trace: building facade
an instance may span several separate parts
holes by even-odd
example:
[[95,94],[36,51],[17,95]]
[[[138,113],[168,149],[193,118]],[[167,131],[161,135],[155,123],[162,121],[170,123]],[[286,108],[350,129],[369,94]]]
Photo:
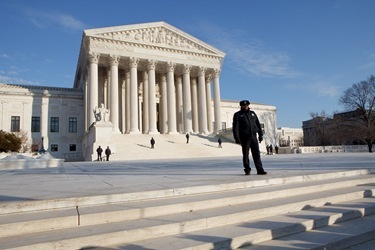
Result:
[[[194,133],[206,135],[219,133],[224,129],[230,129],[233,115],[239,108],[238,101],[221,101],[220,92],[220,73],[225,53],[164,22],[149,23],[85,30],[82,39],[73,88],[40,87],[0,84],[0,129],[13,132],[24,131],[29,134],[31,149],[43,146],[58,158],[65,158],[69,155],[92,151],[93,145],[87,145],[84,138],[98,120],[96,116],[98,108],[107,111],[107,120],[111,124],[112,134],[175,134]],[[269,132],[269,140],[276,138],[276,107],[267,105],[255,104],[251,108],[265,116],[259,115],[261,121]]]
[[[221,130],[220,103],[220,75],[221,67],[225,54],[219,50],[199,40],[164,22],[149,23],[88,30],[84,31],[75,79],[74,88],[82,89],[84,93],[85,111],[85,128],[88,129],[95,121],[93,110],[102,104],[110,110],[110,120],[113,125],[113,133],[166,133],[170,134],[179,133],[201,133],[205,134]],[[215,108],[212,114],[211,110],[212,101]]]
[[304,144],[304,133],[302,128],[293,128],[285,127],[281,127],[277,129],[278,141],[278,146],[283,147],[291,147],[291,148],[303,146]]

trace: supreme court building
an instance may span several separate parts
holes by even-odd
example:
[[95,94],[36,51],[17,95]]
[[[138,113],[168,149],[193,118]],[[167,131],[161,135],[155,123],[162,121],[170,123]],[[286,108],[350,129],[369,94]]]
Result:
[[[40,87],[0,84],[0,129],[15,132],[22,130],[27,132],[34,149],[44,141],[46,147],[59,158],[64,158],[64,154],[75,152],[86,154],[94,154],[95,144],[99,127],[109,129],[111,134],[178,134],[193,133],[206,135],[219,133],[223,129],[231,127],[231,120],[234,112],[238,110],[238,101],[222,101],[220,95],[220,74],[225,53],[182,31],[164,22],[147,23],[85,30],[83,34],[73,88]],[[255,111],[266,114],[268,121],[261,122],[276,134],[276,108],[268,105],[258,105],[260,109]]]
[[[85,126],[86,130],[95,120],[92,110],[103,103],[110,111],[110,121],[113,125],[113,132],[124,133],[201,133],[205,134],[221,130],[220,103],[220,72],[225,53],[191,36],[164,22],[151,23],[87,30],[83,34],[74,87],[84,90],[85,116]],[[211,114],[211,91],[213,95],[214,112]]]

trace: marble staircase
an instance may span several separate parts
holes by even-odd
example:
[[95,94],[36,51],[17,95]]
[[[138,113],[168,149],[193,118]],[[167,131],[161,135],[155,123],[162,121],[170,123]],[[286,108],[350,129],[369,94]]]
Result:
[[[218,148],[218,137],[216,136],[190,135],[189,142],[187,144],[185,134],[158,134],[154,135],[142,134],[121,134],[113,137],[113,141],[116,145],[116,149],[111,151],[115,152],[111,157],[112,160],[137,160],[141,159],[145,160],[154,159],[174,159],[191,158],[214,157],[241,156],[241,147],[222,137],[222,148]],[[156,141],[154,149],[151,149],[150,141],[152,136]]]
[[375,234],[375,176],[368,170],[344,170],[321,174],[313,174],[285,177],[255,178],[233,183],[193,186],[170,189],[151,190],[142,192],[45,200],[13,201],[0,203],[0,249],[161,249],[165,250],[172,249],[284,249],[290,248],[305,249],[321,249],[328,247],[335,249],[343,249],[373,239]]

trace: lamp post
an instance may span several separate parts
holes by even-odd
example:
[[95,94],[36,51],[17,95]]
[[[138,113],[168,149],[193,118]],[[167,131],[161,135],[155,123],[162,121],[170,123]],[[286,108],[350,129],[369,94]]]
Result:
[[39,151],[40,154],[44,154],[45,153],[44,144],[44,138],[42,135],[41,139],[42,141],[41,145],[41,149]]

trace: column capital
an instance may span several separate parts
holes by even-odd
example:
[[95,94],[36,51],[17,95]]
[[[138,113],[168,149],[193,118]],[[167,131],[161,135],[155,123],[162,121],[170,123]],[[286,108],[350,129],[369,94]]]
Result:
[[150,70],[155,70],[157,62],[158,61],[149,59],[147,62],[147,69]]
[[198,75],[200,76],[204,76],[207,69],[205,67],[201,66],[199,68]]
[[139,62],[139,58],[131,57],[129,61],[129,67],[133,68],[134,67],[136,68],[137,67]]
[[175,68],[176,64],[171,62],[168,62],[166,65],[167,72],[173,72]]
[[219,77],[221,72],[221,70],[219,69],[213,69],[213,74],[215,78]]
[[88,59],[90,63],[91,65],[91,63],[95,63],[98,64],[100,55],[100,53],[92,52],[91,51],[88,55]]
[[147,71],[143,71],[143,78],[145,81],[148,80],[148,72]]
[[205,77],[206,84],[207,83],[209,83],[211,81],[212,77],[212,75],[211,74],[207,74]]
[[161,80],[164,81],[166,81],[167,77],[166,78],[166,74],[162,74],[161,76]]
[[187,64],[184,64],[183,71],[184,74],[190,74],[190,73],[192,66]]
[[114,55],[110,55],[109,61],[111,66],[117,66],[119,65],[120,57],[121,56]]

